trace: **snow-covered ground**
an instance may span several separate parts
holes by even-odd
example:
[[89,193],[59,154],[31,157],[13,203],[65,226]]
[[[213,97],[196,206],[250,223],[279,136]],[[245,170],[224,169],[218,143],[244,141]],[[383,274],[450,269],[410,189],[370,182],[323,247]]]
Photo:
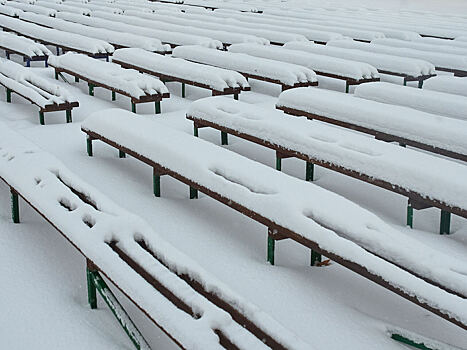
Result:
[[[120,96],[112,103],[110,91],[96,88],[94,97],[88,96],[86,83],[68,83],[54,80],[53,68],[42,68],[40,63],[32,63],[34,72],[66,89],[80,101],[80,107],[73,110],[73,124],[64,124],[64,111],[46,114],[46,126],[39,126],[37,119],[37,108],[13,93],[11,104],[7,104],[3,87],[0,99],[0,120],[42,148],[58,157],[67,167],[125,209],[142,217],[165,239],[193,259],[240,295],[258,306],[317,349],[405,349],[403,345],[390,339],[386,332],[388,326],[397,326],[463,348],[467,348],[467,333],[436,316],[334,263],[322,268],[309,268],[309,250],[291,241],[281,241],[276,244],[276,267],[266,263],[266,228],[225,206],[203,195],[197,200],[188,200],[188,187],[170,178],[162,177],[162,198],[155,198],[152,192],[152,169],[131,157],[119,160],[117,151],[99,142],[94,142],[94,158],[86,156],[85,136],[80,130],[80,124],[90,113],[114,107],[130,110],[130,99]],[[90,310],[87,301],[85,259],[56,231],[24,203],[20,203],[22,225],[11,224],[8,186],[0,183],[0,349],[133,349],[132,345],[103,302],[99,299],[99,310]],[[429,209],[414,212],[414,230],[405,227],[406,198],[322,168],[316,168],[316,184],[344,196],[376,214],[402,232],[467,264],[467,220],[453,216],[451,228],[453,235],[439,236],[439,210]],[[167,83],[172,98],[162,101],[162,114],[155,116],[153,103],[138,105],[138,114],[152,115],[155,122],[192,134],[192,123],[184,118],[191,101],[211,95],[208,90],[187,86],[187,99],[181,99],[181,84]],[[456,13],[462,9],[467,13],[467,1],[453,0],[443,2],[418,0],[402,1],[339,0],[328,3],[347,7],[362,6],[396,9],[423,9]],[[139,312],[128,300],[116,292],[153,349],[176,349],[175,345]],[[239,98],[243,101],[274,109],[280,90],[280,86],[251,80],[252,92],[243,92]],[[231,136],[227,148],[272,167],[275,161],[275,152]],[[283,161],[284,172],[302,179],[305,165],[303,161],[288,159]],[[220,145],[220,133],[211,129],[200,129],[200,137]],[[342,91],[342,83],[319,77],[320,85]]]

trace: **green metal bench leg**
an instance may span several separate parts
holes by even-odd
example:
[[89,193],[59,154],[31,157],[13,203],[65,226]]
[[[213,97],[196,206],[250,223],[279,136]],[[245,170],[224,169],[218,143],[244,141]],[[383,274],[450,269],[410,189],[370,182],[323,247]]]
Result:
[[12,188],[10,188],[11,196],[11,205],[12,219],[13,223],[20,223],[19,206],[19,200],[18,193]]
[[322,262],[322,255],[318,253],[312,249],[311,250],[311,254],[310,265],[312,266],[316,266],[320,263]]
[[45,125],[45,123],[44,112],[40,111],[39,112],[39,120],[41,125]]
[[185,83],[182,83],[182,88],[181,86],[182,94],[182,98],[185,98],[186,96],[186,90]]
[[199,131],[198,127],[194,126],[194,136],[197,137],[199,136]]
[[93,281],[93,272],[90,268],[88,262],[88,266],[86,268],[87,285],[88,297],[88,302],[92,310],[97,308],[97,300],[96,289],[95,285]]
[[349,84],[346,80],[346,84],[345,93],[349,93]]
[[406,78],[404,78],[403,83],[404,86],[407,86],[407,82]]
[[228,145],[228,134],[225,132],[221,131],[221,144],[224,145]]
[[154,169],[153,178],[153,190],[155,197],[160,197],[161,195],[161,177]]
[[198,197],[198,190],[194,188],[190,187],[190,199],[197,199]]
[[55,80],[58,80],[58,73],[55,69],[54,78],[55,76]]
[[116,95],[115,91],[112,91],[112,101],[115,101],[116,99]]
[[90,96],[94,96],[94,85],[90,84],[88,84],[88,88],[89,94]]
[[408,345],[417,349],[428,350],[433,350],[433,349],[428,347],[423,343],[421,343],[415,342],[399,334],[392,334],[391,337],[392,339],[402,343]]
[[413,208],[410,203],[407,206],[407,219],[406,224],[411,228],[413,228]]
[[419,80],[418,83],[418,88],[421,89],[422,89],[424,81],[423,80]]
[[440,227],[440,234],[450,234],[450,229],[451,213],[443,210],[441,210]]
[[155,104],[155,114],[160,114],[161,112],[161,103],[160,101],[156,101]]
[[126,156],[125,152],[124,152],[120,150],[119,151],[119,158],[126,158]]
[[66,121],[67,123],[71,123],[72,121],[72,113],[71,108],[70,110],[66,110]]
[[6,99],[8,103],[11,103],[11,97],[12,89],[11,91],[8,87],[6,90]]
[[75,83],[79,83],[79,79],[76,75],[74,78]]
[[237,92],[235,95],[234,93],[234,98],[235,100],[239,100],[239,95]]
[[313,181],[314,179],[314,164],[310,162],[306,162],[306,175],[305,180],[308,181]]
[[132,102],[131,103],[131,108],[133,113],[136,113],[136,104]]
[[282,158],[280,157],[276,154],[276,170],[281,171]]
[[267,261],[272,265],[274,265],[275,261],[275,241],[273,237],[269,234],[268,233],[267,250]]
[[92,157],[93,156],[92,139],[88,136],[86,140],[87,148],[87,152],[88,156]]

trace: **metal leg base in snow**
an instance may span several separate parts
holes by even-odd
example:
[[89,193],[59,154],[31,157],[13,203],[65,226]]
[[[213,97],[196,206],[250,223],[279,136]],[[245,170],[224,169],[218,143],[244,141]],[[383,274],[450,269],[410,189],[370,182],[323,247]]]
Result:
[[407,207],[407,220],[406,224],[411,228],[413,228],[413,208],[410,203],[409,203]]
[[418,88],[421,89],[422,89],[424,81],[423,80],[419,80],[418,83]]
[[88,136],[86,140],[87,150],[87,152],[88,156],[92,157],[93,156],[92,139]]
[[74,79],[75,83],[79,83],[79,79],[76,75]]
[[450,234],[450,229],[451,213],[443,210],[441,210],[440,225],[440,234]]
[[350,83],[346,82],[345,93],[349,93],[349,84]]
[[93,282],[92,278],[92,274],[95,269],[92,264],[88,259],[87,262],[86,273],[87,281],[88,301],[89,304],[92,310],[97,308],[97,301],[96,288]]
[[124,152],[120,150],[119,151],[119,158],[125,158],[126,156],[125,152]]
[[116,99],[116,95],[115,91],[112,91],[112,101],[115,101]]
[[322,258],[321,254],[320,254],[315,251],[311,249],[311,254],[310,265],[313,266],[317,266],[322,262]]
[[199,136],[199,131],[198,127],[194,126],[194,131],[193,129],[194,133],[194,136],[197,137]]
[[7,88],[6,91],[6,101],[9,103],[11,103],[11,96],[12,90],[11,90]]
[[267,261],[272,265],[274,265],[275,255],[275,241],[271,234],[270,235],[268,231],[267,251]]
[[161,105],[160,101],[156,101],[155,104],[155,114],[160,114],[161,112]]
[[237,100],[239,100],[239,94],[237,93],[234,94],[234,99]]
[[44,112],[40,111],[39,114],[39,120],[41,125],[45,125],[45,123]]
[[198,190],[194,188],[190,187],[190,199],[197,199],[198,197]]
[[281,171],[282,158],[278,155],[276,153],[276,170]]
[[131,103],[131,108],[133,113],[136,113],[136,104],[132,102]]
[[30,67],[30,63],[31,61],[32,60],[28,59],[26,61],[26,67]]
[[58,73],[56,70],[54,74],[55,80],[58,80]]
[[71,110],[66,110],[66,123],[71,123],[72,121],[72,114]]
[[186,88],[185,83],[182,83],[182,88],[181,86],[182,92],[182,98],[185,98],[186,96]]
[[308,181],[313,181],[314,179],[314,164],[310,162],[306,162],[306,175],[305,180]]
[[161,196],[161,175],[154,170],[153,175],[153,192],[156,198]]
[[11,198],[11,207],[12,219],[13,223],[18,223],[20,222],[19,209],[19,200],[18,193],[12,188],[10,188]]
[[88,84],[88,88],[89,94],[90,96],[94,96],[94,85],[90,84]]
[[221,144],[224,145],[228,145],[228,134],[225,132],[221,131]]

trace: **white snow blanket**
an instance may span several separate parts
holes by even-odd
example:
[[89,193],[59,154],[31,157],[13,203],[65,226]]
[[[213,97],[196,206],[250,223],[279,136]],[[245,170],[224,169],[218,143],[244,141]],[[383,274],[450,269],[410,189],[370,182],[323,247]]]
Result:
[[276,106],[291,108],[357,125],[384,133],[401,137],[418,142],[463,154],[467,154],[467,140],[465,136],[466,125],[465,121],[432,114],[405,107],[385,104],[360,98],[347,94],[314,88],[297,88],[281,93]]
[[298,83],[317,82],[316,74],[312,70],[302,66],[257,57],[253,57],[245,54],[210,49],[199,46],[179,46],[173,50],[172,56],[208,65],[236,71],[242,73],[263,77],[279,81],[283,84],[292,86]]
[[233,71],[187,61],[179,58],[168,57],[139,49],[128,48],[116,50],[112,59],[136,66],[156,73],[204,84],[217,91],[222,91],[229,88],[245,88],[249,87],[247,80],[240,73]]
[[423,89],[443,92],[451,94],[460,95],[467,97],[467,77],[440,76],[427,79],[424,84]]
[[[62,4],[54,3],[47,1],[45,2],[42,0],[38,3],[45,7],[53,9],[59,12],[66,12],[75,13],[81,15],[90,16],[91,14],[91,10],[86,8],[84,8],[81,6],[74,6],[70,5],[68,1],[66,1],[66,4]],[[79,4],[82,5],[84,4]]]
[[30,39],[6,32],[0,32],[0,47],[7,49],[12,50],[30,58],[37,56],[49,56],[52,54],[45,45],[36,42]]
[[[437,44],[430,44],[423,42],[417,42],[392,39],[386,39],[376,39],[371,42],[378,45],[402,48],[406,48],[423,51],[434,52],[440,52],[447,54],[460,55],[467,56],[467,46],[466,48],[444,45],[441,47]],[[442,40],[441,38],[437,40]]]
[[0,14],[13,17],[19,17],[17,16],[22,12],[24,12],[20,9],[5,5],[1,5],[3,6],[0,6]]
[[135,34],[114,31],[101,28],[97,28],[84,25],[67,21],[61,19],[44,16],[31,13],[20,13],[20,18],[34,23],[44,25],[56,29],[72,33],[81,34],[93,38],[100,39],[115,45],[126,47],[136,47],[155,52],[171,52],[171,47],[167,44],[162,44],[160,40],[153,38],[140,36]]
[[379,77],[377,69],[366,63],[337,58],[292,50],[276,46],[270,46],[251,44],[237,44],[229,47],[229,52],[244,53],[252,56],[265,58],[304,66],[314,70],[317,74],[324,73],[332,74],[340,77],[358,80],[375,78]]
[[429,254],[424,254],[423,247],[415,254],[411,243],[403,244],[405,238],[399,232],[373,214],[340,196],[311,183],[306,182],[277,171],[267,166],[244,157],[183,132],[172,129],[145,117],[135,118],[132,113],[121,110],[110,110],[106,113],[100,112],[93,115],[82,124],[83,131],[92,131],[149,159],[235,202],[264,217],[271,219],[280,227],[286,228],[318,244],[320,248],[333,253],[367,268],[369,272],[381,277],[397,288],[406,292],[460,320],[467,322],[467,300],[457,297],[429,284],[392,264],[373,255],[357,244],[336,234],[336,231],[359,242],[373,242],[372,250],[383,253],[387,246],[393,246],[400,263],[416,269],[416,266],[410,265],[412,261],[418,265],[425,275],[449,281],[450,285],[465,291],[467,287],[467,268],[456,260],[434,250],[433,255],[440,257],[441,264]]
[[65,32],[61,30],[52,29],[17,19],[4,16],[0,16],[0,27],[9,29],[20,34],[34,39],[40,41],[70,48],[91,54],[105,53],[112,53],[114,50],[113,46],[106,42],[105,41],[91,38],[78,34]]
[[[224,349],[219,343],[219,339],[212,329],[220,329],[239,349],[268,349],[265,345],[237,323],[232,320],[231,316],[199,294],[172,271],[190,276],[200,282],[206,290],[218,295],[236,307],[262,329],[275,336],[277,340],[287,348],[299,350],[312,349],[311,345],[303,343],[300,339],[254,305],[245,300],[189,258],[163,239],[142,219],[128,212],[114,203],[96,189],[83,181],[69,170],[56,158],[40,149],[34,144],[10,129],[5,124],[0,124],[0,146],[2,153],[0,160],[0,177],[27,199],[30,204],[44,215],[68,239],[88,258],[102,270],[109,279],[127,293],[135,303],[147,313],[149,317],[160,325],[187,349],[219,350]],[[126,252],[129,256],[160,281],[169,290],[179,297],[201,317],[196,319],[173,304],[137,273],[112,250],[107,243],[111,240],[118,241],[118,247]],[[153,258],[140,247],[135,240],[143,240],[159,260]],[[93,206],[82,201],[73,191],[84,194]],[[85,221],[93,224],[91,229]],[[119,110],[110,110],[114,113]]]
[[31,12],[48,16],[54,17],[56,14],[56,10],[49,8],[37,5],[34,5],[16,2],[17,1],[8,1],[8,6],[16,8],[26,12]]
[[217,40],[225,44],[251,42],[263,44],[269,44],[266,39],[255,36],[214,29],[207,29],[181,24],[174,24],[166,22],[145,19],[133,16],[119,15],[101,11],[94,11],[92,14],[93,17],[101,18],[151,29],[155,29],[178,33],[199,35]]
[[122,69],[119,65],[94,59],[87,56],[70,52],[60,56],[50,56],[49,63],[52,67],[65,69],[82,76],[88,79],[120,90],[137,99],[143,96],[168,93],[168,90],[160,80],[150,76],[142,74],[134,70]]
[[422,37],[418,39],[414,42],[433,45],[440,46],[440,45],[445,46],[451,47],[460,48],[467,50],[467,37],[465,37],[465,41],[459,39],[464,38],[462,37],[457,38],[454,40],[449,40],[436,38],[426,37]]
[[450,117],[467,121],[467,98],[461,97],[457,95],[423,89],[417,89],[410,87],[381,82],[375,83],[362,84],[354,89],[354,96],[379,102],[409,107],[422,111],[443,116]]
[[371,52],[380,53],[398,56],[415,58],[418,59],[425,60],[433,64],[438,68],[444,68],[462,70],[467,71],[467,57],[459,55],[449,54],[441,52],[433,52],[401,47],[390,47],[388,46],[370,43],[365,43],[347,40],[335,40],[327,43],[327,45],[345,48],[359,49]]
[[106,4],[105,6],[99,5],[97,5],[93,2],[87,2],[83,4],[82,2],[66,0],[66,3],[72,5],[77,6],[81,5],[85,8],[90,10],[91,12],[92,13],[96,11],[107,11],[116,14],[123,14],[123,10],[120,8],[113,6],[115,4]]
[[[133,33],[134,34],[148,37],[147,36],[159,39],[161,42],[177,46],[180,45],[200,45],[215,48],[222,48],[223,46],[221,42],[204,36],[195,35],[183,33],[179,33],[156,29],[151,29],[135,25],[127,24],[114,20],[109,20],[101,18],[84,16],[63,12],[58,12],[56,17],[69,21],[97,28],[102,28],[119,32]],[[120,15],[119,17],[124,17]]]
[[463,42],[467,42],[467,36],[458,36],[460,37],[456,37],[453,41],[455,43]]
[[0,83],[6,87],[31,100],[37,105],[43,108],[48,105],[55,104],[69,103],[78,101],[65,89],[33,73],[33,70],[25,67],[12,61],[0,58]]
[[339,48],[326,45],[318,45],[311,43],[291,42],[284,45],[285,48],[292,50],[296,50],[333,57],[368,63],[380,71],[406,75],[408,76],[417,77],[436,73],[434,65],[426,61],[410,58],[406,58],[385,54],[372,53],[363,50]]

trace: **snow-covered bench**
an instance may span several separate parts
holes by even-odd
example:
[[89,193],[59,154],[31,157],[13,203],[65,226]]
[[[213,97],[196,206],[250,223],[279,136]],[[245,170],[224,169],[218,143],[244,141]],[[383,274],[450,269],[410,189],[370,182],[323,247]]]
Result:
[[53,17],[56,15],[56,10],[38,5],[32,4],[21,3],[14,1],[8,1],[6,6],[7,6],[21,10],[25,12],[30,12],[44,15],[48,16]]
[[170,94],[164,84],[159,80],[142,74],[136,71],[122,68],[116,64],[96,60],[85,55],[72,53],[68,53],[60,56],[51,56],[48,63],[55,69],[55,78],[57,79],[60,74],[65,73],[74,76],[76,81],[83,80],[88,83],[89,91],[89,95],[94,96],[94,87],[102,87],[112,92],[112,100],[116,100],[116,93],[129,97],[131,100],[131,109],[136,114],[136,104],[150,102],[155,102],[155,110],[156,114],[161,113],[161,108],[160,103],[163,98],[169,98]]
[[51,53],[45,45],[36,42],[30,39],[20,36],[16,35],[6,32],[0,32],[0,49],[5,50],[6,56],[9,60],[11,54],[21,55],[29,68],[31,61],[44,61],[47,67],[47,60]]
[[46,45],[56,46],[58,55],[60,48],[63,52],[68,51],[72,51],[85,54],[95,58],[104,58],[108,59],[108,56],[113,53],[114,47],[105,41],[87,37],[82,35],[67,32],[60,30],[53,29],[30,23],[18,19],[5,16],[0,16],[0,26],[3,30],[13,32]]
[[448,93],[451,94],[459,95],[467,97],[467,77],[439,76],[426,80],[426,83],[423,89]]
[[352,95],[343,95],[337,92],[313,88],[299,88],[283,92],[279,97],[276,107],[291,115],[300,116],[305,116],[309,119],[319,120],[372,135],[383,141],[396,142],[456,159],[467,161],[467,140],[465,136],[465,121],[432,114],[405,107],[385,104],[356,97]]
[[463,120],[467,121],[467,98],[457,95],[424,89],[415,89],[408,87],[387,83],[380,82],[365,84],[357,87],[354,92],[354,96],[370,100],[396,105],[405,106],[429,113]]
[[175,57],[198,63],[236,71],[240,73],[248,79],[253,79],[260,80],[281,85],[282,90],[297,87],[315,86],[318,85],[316,75],[312,70],[302,66],[266,59],[259,57],[254,57],[244,54],[210,49],[199,46],[179,46],[173,50],[172,56]]
[[344,80],[346,84],[345,92],[349,92],[349,86],[372,81],[379,81],[379,76],[376,68],[364,62],[359,62],[338,58],[320,55],[288,49],[282,47],[251,44],[236,44],[229,47],[230,52],[247,54],[251,56],[264,58],[303,66],[313,70],[316,74],[327,77]]
[[11,102],[11,94],[14,93],[22,97],[40,108],[39,113],[39,118],[40,124],[45,125],[44,113],[56,111],[66,111],[66,122],[72,122],[71,109],[79,106],[79,102],[64,89],[33,73],[31,69],[22,66],[12,61],[0,58],[0,84],[6,88],[7,102]]
[[81,34],[88,37],[106,41],[116,48],[135,47],[162,54],[166,54],[171,52],[171,47],[167,44],[162,44],[161,41],[155,38],[128,33],[114,31],[101,28],[97,28],[71,22],[56,18],[49,17],[32,13],[22,13],[19,17],[23,20],[55,29],[77,34]]
[[[461,164],[373,139],[344,130],[337,129],[318,122],[310,122],[303,118],[291,119],[280,112],[237,101],[233,101],[220,97],[199,100],[193,103],[187,113],[187,119],[194,121],[194,132],[197,137],[199,128],[210,127],[225,133],[233,135],[272,149],[276,152],[276,169],[281,170],[282,158],[295,157],[306,161],[306,180],[312,182],[315,164],[358,179],[405,196],[409,199],[407,224],[412,227],[413,219],[413,208],[437,207],[444,212],[441,217],[443,221],[440,226],[442,234],[449,233],[449,213],[454,213],[467,218],[467,201],[462,200],[467,192],[467,186],[464,194],[462,182],[455,179],[463,179],[463,172],[467,178],[467,168]],[[420,173],[424,178],[423,182],[419,180]]]
[[[92,156],[92,140],[100,140],[154,168],[154,195],[160,197],[161,175],[169,175],[190,187],[190,198],[197,198],[199,191],[268,227],[268,260],[274,264],[274,241],[289,238],[311,249],[314,253],[314,263],[319,259],[317,255],[322,254],[330,259],[467,330],[467,295],[465,267],[457,260],[401,233],[368,211],[340,196],[310,183],[292,177],[218,146],[173,129],[144,116],[136,119],[128,112],[121,109],[95,112],[82,125],[82,129],[87,135],[88,154]],[[385,256],[390,257],[397,265],[390,262]],[[370,253],[377,249],[378,254]]]
[[185,84],[199,87],[211,90],[213,95],[220,95],[233,94],[236,100],[241,91],[249,91],[250,87],[245,77],[237,72],[187,61],[179,58],[174,58],[160,55],[139,49],[128,48],[116,50],[111,61],[125,68],[134,69],[147,74],[155,76],[166,82],[173,81],[182,83],[182,97],[185,97]]
[[12,202],[12,216],[15,223],[20,223],[20,200],[26,202],[46,220],[83,255],[87,263],[86,271],[89,303],[91,308],[97,308],[97,290],[113,311],[118,321],[136,347],[141,350],[148,350],[149,346],[104,280],[102,275],[124,294],[158,327],[170,337],[181,348],[192,349],[218,350],[232,347],[241,350],[259,349],[298,350],[314,349],[253,304],[234,292],[228,287],[166,241],[145,222],[140,218],[119,207],[95,188],[86,183],[68,169],[56,158],[40,149],[30,141],[10,129],[4,124],[0,124],[0,146],[2,153],[0,160],[0,179],[10,187]]
[[365,62],[375,67],[379,73],[403,77],[403,84],[406,85],[408,81],[418,81],[421,88],[423,81],[435,75],[435,66],[429,62],[417,59],[403,57],[369,52],[361,50],[343,48],[326,45],[318,45],[311,43],[291,42],[284,45],[286,49],[308,52],[316,54],[345,59],[350,59],[356,61]]

